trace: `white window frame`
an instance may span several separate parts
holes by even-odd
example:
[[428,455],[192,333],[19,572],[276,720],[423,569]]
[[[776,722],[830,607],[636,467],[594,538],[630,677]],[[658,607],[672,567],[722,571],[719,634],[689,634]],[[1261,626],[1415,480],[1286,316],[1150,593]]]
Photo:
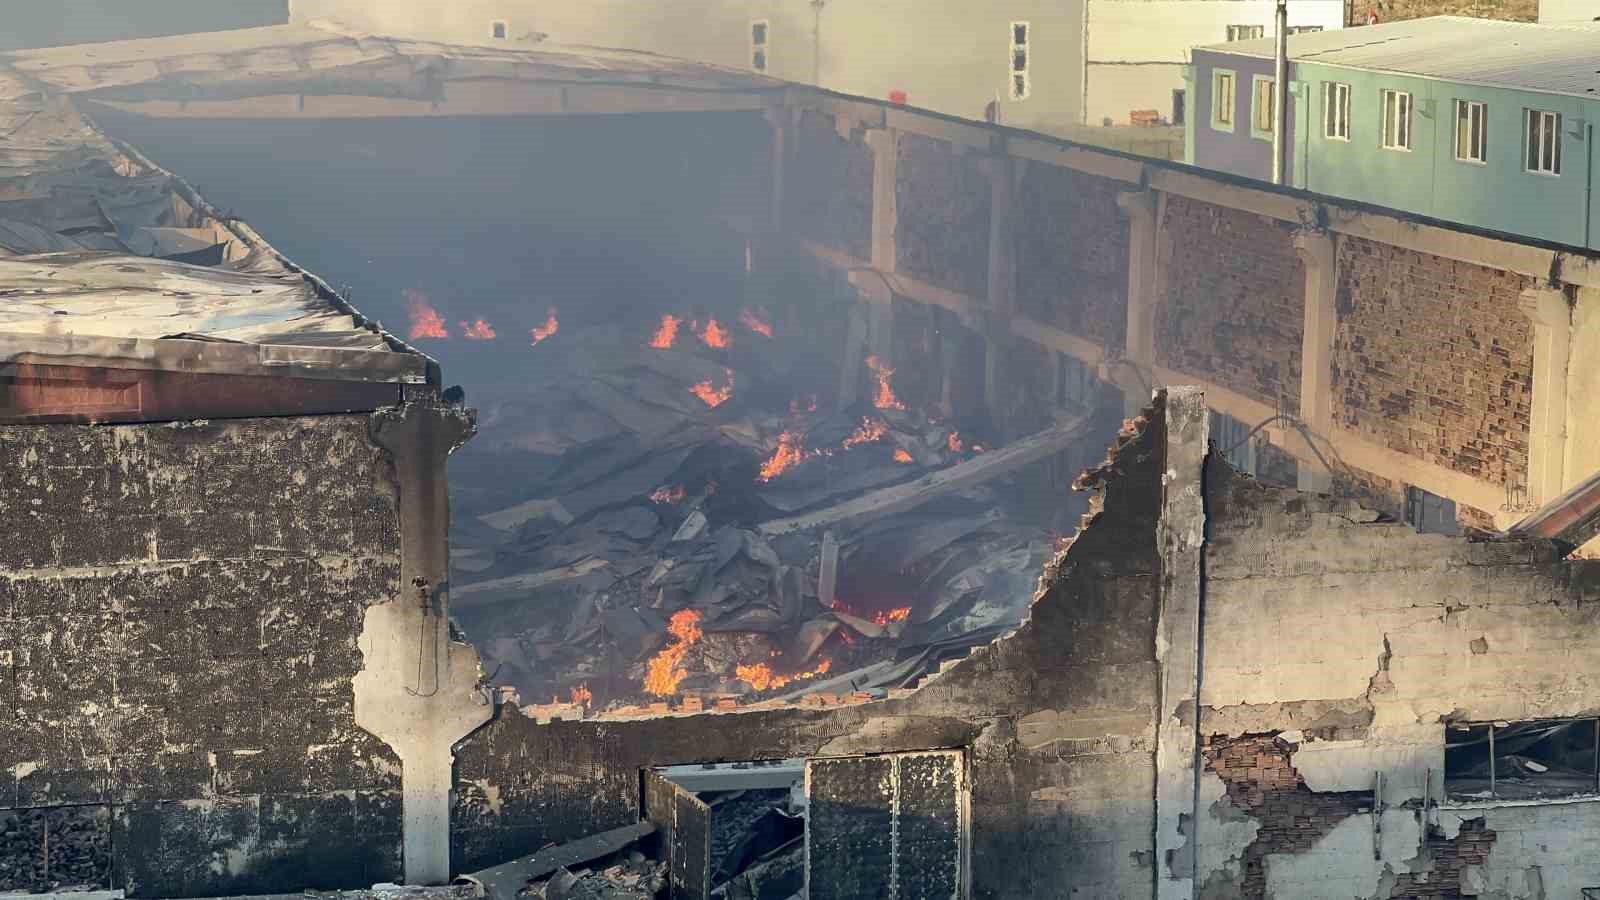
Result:
[[[765,19],[751,20],[750,27],[750,54],[751,66],[755,71],[766,72],[770,66],[771,58],[770,48],[771,42],[771,28],[769,20]],[[760,40],[757,39],[757,29],[760,29]]]
[[[1009,98],[1014,101],[1025,100],[1031,95],[1031,41],[1032,31],[1031,22],[1018,20],[1009,23],[1008,32],[1008,88]],[[1016,40],[1019,27],[1023,33],[1021,42]],[[1022,65],[1018,67],[1017,58],[1019,52],[1022,56]]]
[[1525,172],[1546,177],[1560,177],[1562,165],[1562,116],[1559,112],[1531,109],[1524,110],[1524,128],[1525,142],[1523,160]]
[[1414,105],[1412,93],[1406,91],[1385,88],[1380,90],[1380,144],[1383,149],[1410,153],[1413,148],[1413,131]]
[[1226,26],[1227,41],[1231,42],[1242,40],[1258,39],[1265,36],[1265,25],[1236,24]]
[[1292,35],[1306,33],[1319,33],[1324,31],[1324,26],[1318,25],[1303,25],[1299,26],[1289,26],[1287,30],[1287,34]]
[[[1237,74],[1234,70],[1222,69],[1212,69],[1211,107],[1211,123],[1213,130],[1234,132],[1237,109],[1236,95],[1237,91]],[[1224,77],[1228,79],[1227,103],[1219,103],[1219,88]],[[1227,114],[1226,120],[1219,114],[1225,110]]]
[[1324,138],[1348,143],[1350,139],[1350,110],[1351,84],[1339,82],[1324,82],[1323,103]]
[[[1253,138],[1264,140],[1271,140],[1275,129],[1279,123],[1278,96],[1274,77],[1253,74],[1252,82],[1250,130]],[[1268,99],[1267,105],[1268,121],[1266,128],[1261,127],[1260,122],[1262,111],[1261,99],[1265,88]]]
[[[1454,154],[1457,161],[1477,165],[1486,165],[1488,128],[1487,115],[1487,103],[1483,101],[1456,99],[1454,104],[1453,128],[1455,136]],[[1462,125],[1464,112],[1467,120],[1467,132],[1463,136]],[[1463,146],[1463,137],[1468,146]]]

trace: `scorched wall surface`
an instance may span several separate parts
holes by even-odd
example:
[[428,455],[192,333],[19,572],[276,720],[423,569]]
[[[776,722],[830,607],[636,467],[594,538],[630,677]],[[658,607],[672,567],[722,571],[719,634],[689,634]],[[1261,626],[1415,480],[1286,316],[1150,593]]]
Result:
[[394,478],[362,415],[103,427],[56,425],[0,427],[0,609],[0,891],[36,889],[62,883],[124,888],[134,897],[217,895],[363,886],[400,877],[399,761],[383,744],[354,725],[351,679],[363,663],[356,643],[367,607],[397,596],[399,531]]

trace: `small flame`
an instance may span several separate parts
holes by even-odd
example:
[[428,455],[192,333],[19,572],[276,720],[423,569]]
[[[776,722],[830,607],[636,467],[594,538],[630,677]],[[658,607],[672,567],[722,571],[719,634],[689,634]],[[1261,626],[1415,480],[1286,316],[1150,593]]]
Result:
[[740,322],[754,332],[768,338],[773,338],[773,330],[770,320],[765,311],[758,308],[754,310],[747,308],[740,312]]
[[909,452],[902,448],[896,448],[893,454],[893,459],[896,463],[903,464],[909,464],[913,462],[913,458]]
[[429,304],[427,295],[420,290],[406,289],[402,294],[406,298],[408,315],[410,321],[409,340],[415,340],[423,338],[436,339],[448,339],[449,334],[444,321],[435,309]]
[[786,430],[779,437],[779,445],[772,455],[761,467],[758,481],[769,482],[790,469],[800,464],[807,457],[802,448],[803,436]]
[[878,382],[878,388],[873,401],[875,408],[886,410],[906,410],[905,406],[896,396],[892,388],[890,379],[896,370],[882,363],[876,356],[868,356],[865,362],[867,366],[874,374]]
[[733,393],[733,380],[731,370],[725,369],[726,384],[720,388],[714,388],[710,380],[703,381],[688,389],[710,407],[715,408],[730,399]]
[[963,444],[959,432],[952,431],[948,437],[947,442],[948,452],[958,454],[963,452]]
[[862,444],[875,442],[881,440],[887,436],[888,428],[887,424],[881,420],[864,417],[860,428],[844,440],[842,447],[846,449]]
[[649,347],[657,349],[667,349],[674,346],[681,321],[676,317],[668,314],[662,316],[661,322],[651,341]]
[[496,333],[492,326],[481,318],[470,323],[462,321],[458,323],[464,337],[470,340],[492,340],[496,338]]
[[907,620],[911,612],[910,607],[902,607],[885,611],[881,611],[875,614],[873,618],[874,623],[880,625],[887,625],[891,623],[902,622]]
[[701,614],[693,610],[680,610],[670,618],[668,632],[675,640],[649,661],[643,689],[654,696],[671,696],[677,693],[678,686],[688,673],[681,666],[689,650],[702,636],[700,625]]
[[651,502],[659,504],[677,504],[686,498],[687,492],[683,485],[669,487],[664,486],[656,489],[650,496]]
[[556,307],[549,307],[546,322],[541,326],[533,328],[530,332],[532,345],[536,345],[555,334],[559,329],[559,325]]
[[571,703],[587,707],[593,701],[593,695],[586,683],[571,689]]
[[831,659],[821,658],[814,669],[788,676],[776,675],[768,664],[763,663],[736,666],[736,676],[750,684],[758,692],[782,687],[793,682],[815,678],[828,672],[831,668]]
[[727,330],[719,324],[713,316],[709,321],[705,329],[699,335],[702,341],[711,348],[728,348],[731,343],[731,336]]

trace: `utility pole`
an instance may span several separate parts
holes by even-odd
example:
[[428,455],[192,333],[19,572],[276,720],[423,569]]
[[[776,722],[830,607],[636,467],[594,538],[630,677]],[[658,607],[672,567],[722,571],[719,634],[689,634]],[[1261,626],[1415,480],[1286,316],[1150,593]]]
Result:
[[1275,68],[1272,146],[1273,153],[1272,180],[1274,184],[1283,184],[1285,179],[1285,161],[1286,143],[1284,139],[1286,110],[1288,97],[1287,68],[1287,0],[1277,0],[1275,19],[1276,37],[1276,51]]
[[820,47],[821,43],[820,18],[826,0],[810,0],[810,4],[814,12],[813,45],[813,62],[811,84],[820,87]]

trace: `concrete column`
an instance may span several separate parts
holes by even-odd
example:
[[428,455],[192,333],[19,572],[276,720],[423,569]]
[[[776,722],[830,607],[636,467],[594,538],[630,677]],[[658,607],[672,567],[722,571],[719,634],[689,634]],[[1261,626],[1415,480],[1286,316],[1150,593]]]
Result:
[[[1332,433],[1332,374],[1334,343],[1336,338],[1337,246],[1333,233],[1304,228],[1293,236],[1293,245],[1305,268],[1301,383],[1299,387],[1300,420],[1312,434],[1324,438]],[[1332,474],[1319,464],[1302,459],[1298,464],[1298,486],[1301,490],[1327,493],[1332,491]]]
[[[1568,368],[1566,435],[1563,471],[1564,488],[1570,488],[1600,470],[1600,367],[1580,365]],[[1600,288],[1579,288],[1572,314],[1572,335],[1569,351],[1569,360],[1600,359]]]
[[1156,731],[1155,858],[1157,900],[1189,900],[1194,896],[1202,817],[1197,815],[1200,725],[1197,714],[1202,700],[1199,644],[1202,626],[1200,557],[1203,550],[1206,518],[1202,488],[1202,469],[1208,445],[1209,413],[1201,390],[1181,387],[1168,390],[1166,416],[1166,474],[1157,537],[1163,573],[1158,601],[1156,650],[1159,675]]
[[1562,290],[1548,288],[1525,290],[1520,299],[1520,309],[1532,321],[1534,332],[1534,351],[1528,482],[1529,499],[1534,507],[1560,496],[1566,485],[1565,472],[1568,396],[1568,370],[1572,332],[1572,311]]
[[780,104],[767,107],[764,114],[772,133],[771,156],[771,195],[768,226],[774,233],[784,232],[788,163],[793,135],[796,129],[799,111]]
[[985,403],[997,427],[1008,434],[1011,409],[1013,404],[1010,349],[1014,340],[1012,321],[1014,314],[1014,223],[1013,200],[1016,163],[1007,152],[1004,136],[995,135],[991,141],[990,169],[991,199],[988,268],[988,313],[985,331],[986,346]]
[[874,156],[872,195],[871,247],[871,265],[882,272],[896,272],[897,184],[898,152],[899,132],[893,129],[880,129],[867,133],[866,140]]
[[453,771],[453,745],[492,717],[493,707],[488,694],[480,690],[481,662],[473,647],[449,639],[446,458],[475,432],[472,414],[423,400],[373,414],[372,438],[390,454],[398,480],[401,535],[401,598],[368,608],[359,642],[365,665],[353,680],[356,724],[385,741],[402,760],[405,877],[408,884],[445,884],[450,878],[450,795]]
[[1156,192],[1147,190],[1118,193],[1117,203],[1127,217],[1129,224],[1129,246],[1126,336],[1122,356],[1112,373],[1112,380],[1123,390],[1126,415],[1134,416],[1150,402],[1152,388],[1151,372],[1155,361],[1155,325],[1157,258],[1156,254],[1158,221]]

